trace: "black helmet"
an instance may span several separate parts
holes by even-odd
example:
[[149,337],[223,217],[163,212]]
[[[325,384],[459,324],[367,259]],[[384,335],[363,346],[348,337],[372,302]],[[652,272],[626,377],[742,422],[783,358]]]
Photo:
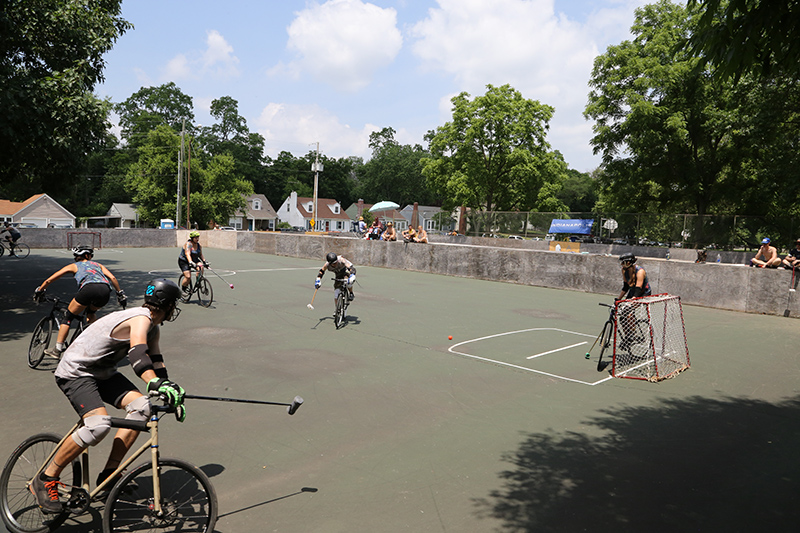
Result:
[[162,278],[152,280],[148,283],[144,295],[145,303],[153,305],[161,309],[168,310],[174,307],[181,294],[181,291],[175,282]]
[[337,254],[333,252],[329,252],[326,256],[326,259],[328,263],[332,263],[336,261],[338,258]]
[[631,252],[628,252],[623,254],[619,257],[619,261],[622,263],[627,263],[634,264],[637,260],[636,256]]
[[94,256],[93,248],[86,246],[79,246],[72,248],[72,252],[76,259],[77,258],[87,254]]

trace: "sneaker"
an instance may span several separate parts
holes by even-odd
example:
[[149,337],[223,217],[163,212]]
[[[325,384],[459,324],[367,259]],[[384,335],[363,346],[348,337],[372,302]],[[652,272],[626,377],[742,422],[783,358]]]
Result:
[[53,347],[48,349],[44,350],[44,354],[48,356],[56,359],[60,359],[61,355],[64,352],[55,347]]
[[44,513],[56,514],[64,511],[64,505],[59,501],[58,486],[63,485],[58,478],[48,478],[44,480],[41,475],[34,478],[30,486],[30,490],[36,498],[37,503]]

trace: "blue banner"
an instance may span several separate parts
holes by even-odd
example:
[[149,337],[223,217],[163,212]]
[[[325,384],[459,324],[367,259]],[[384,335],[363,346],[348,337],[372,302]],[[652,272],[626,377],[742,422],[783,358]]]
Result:
[[592,219],[553,219],[548,233],[586,234],[587,235],[591,234],[591,230],[594,220]]

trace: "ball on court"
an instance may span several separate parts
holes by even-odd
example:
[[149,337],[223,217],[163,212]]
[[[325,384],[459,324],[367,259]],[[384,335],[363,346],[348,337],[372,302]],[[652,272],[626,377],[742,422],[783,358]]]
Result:
[[452,336],[448,336],[448,340],[452,340],[454,338]]

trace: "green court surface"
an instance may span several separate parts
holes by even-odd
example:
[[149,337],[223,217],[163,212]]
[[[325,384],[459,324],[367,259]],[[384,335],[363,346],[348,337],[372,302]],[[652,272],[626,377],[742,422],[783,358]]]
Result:
[[[692,369],[660,383],[611,378],[596,371],[596,347],[591,362],[583,358],[607,316],[608,296],[359,266],[358,283],[347,326],[334,329],[332,283],[326,279],[310,311],[314,277],[323,262],[206,248],[206,257],[223,280],[209,272],[215,300],[208,310],[193,302],[183,305],[179,319],[162,327],[161,346],[172,378],[192,394],[286,402],[300,394],[306,401],[293,417],[282,407],[187,400],[188,418],[182,425],[169,418],[161,427],[161,454],[195,463],[209,475],[219,498],[218,532],[352,532],[795,531],[800,517],[799,330],[797,320],[683,306]],[[51,361],[32,371],[25,363],[31,330],[46,309],[31,302],[32,291],[47,276],[73,259],[65,250],[34,250],[26,260],[0,259],[0,341],[3,412],[0,451],[3,461],[26,436],[42,431],[65,432],[76,417],[53,381]],[[177,278],[177,249],[101,249],[95,257],[117,275],[133,304],[139,304],[145,282],[155,276]],[[59,532],[99,531],[102,509],[95,506],[90,514],[71,520]],[[70,298],[77,288],[71,278],[56,282],[48,292]],[[93,463],[104,461],[109,442],[92,449]],[[119,308],[112,302],[101,314]]]

